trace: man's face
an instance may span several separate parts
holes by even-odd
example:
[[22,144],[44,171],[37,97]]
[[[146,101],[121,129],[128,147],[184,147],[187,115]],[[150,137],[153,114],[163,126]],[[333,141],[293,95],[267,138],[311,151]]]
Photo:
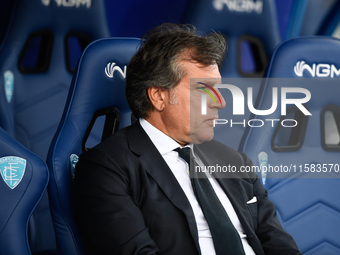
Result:
[[[180,144],[183,145],[190,143],[198,144],[212,139],[214,135],[213,126],[214,128],[214,120],[218,118],[218,110],[226,106],[224,99],[218,90],[215,89],[221,100],[221,102],[217,99],[217,95],[210,88],[216,84],[221,84],[221,77],[217,65],[205,66],[201,64],[187,61],[181,61],[180,64],[186,73],[174,90],[169,93],[169,99],[163,113],[163,119],[166,129],[166,133]],[[202,110],[201,99],[203,94],[207,94],[206,90],[213,94],[216,99],[216,104],[209,95],[206,96],[207,100],[207,106],[206,115],[202,115]]]

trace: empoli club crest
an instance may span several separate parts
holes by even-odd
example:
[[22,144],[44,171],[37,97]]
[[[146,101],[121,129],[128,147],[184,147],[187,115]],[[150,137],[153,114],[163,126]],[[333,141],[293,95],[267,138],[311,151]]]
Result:
[[25,173],[26,165],[26,160],[22,158],[14,156],[6,156],[8,157],[4,157],[0,158],[0,169],[1,175],[5,183],[12,189],[14,189],[21,181]]

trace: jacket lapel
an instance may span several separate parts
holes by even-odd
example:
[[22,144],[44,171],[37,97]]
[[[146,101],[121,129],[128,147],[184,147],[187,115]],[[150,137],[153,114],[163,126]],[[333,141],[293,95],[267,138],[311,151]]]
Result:
[[185,214],[192,236],[195,241],[197,249],[200,250],[198,242],[198,233],[195,218],[189,202],[186,196],[172,172],[157,149],[153,144],[138,122],[133,125],[129,131],[128,137],[128,141],[131,151],[137,155],[139,155],[139,159],[143,167],[146,171],[155,181],[171,202],[171,203]]

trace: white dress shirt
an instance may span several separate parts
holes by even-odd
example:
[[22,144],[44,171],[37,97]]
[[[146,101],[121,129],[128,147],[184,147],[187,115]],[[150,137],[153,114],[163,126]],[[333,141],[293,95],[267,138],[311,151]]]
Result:
[[[186,195],[192,208],[195,218],[198,231],[199,243],[202,255],[215,255],[215,251],[211,234],[209,227],[194,193],[189,174],[189,167],[186,161],[180,157],[174,149],[181,147],[177,142],[156,128],[144,119],[140,119],[140,124],[147,134],[166,162]],[[227,196],[214,178],[209,178],[210,181],[217,195],[228,214],[228,215],[240,236],[246,255],[256,255],[248,242],[242,226],[232,205]],[[195,156],[196,161],[199,165],[203,165],[200,159]]]

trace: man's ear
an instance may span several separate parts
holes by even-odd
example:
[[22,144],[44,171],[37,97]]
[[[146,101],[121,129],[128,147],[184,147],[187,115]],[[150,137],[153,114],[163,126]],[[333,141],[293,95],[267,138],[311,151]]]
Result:
[[167,101],[168,92],[166,89],[157,87],[152,87],[148,88],[148,96],[154,109],[158,111],[163,111],[165,106],[165,102]]

